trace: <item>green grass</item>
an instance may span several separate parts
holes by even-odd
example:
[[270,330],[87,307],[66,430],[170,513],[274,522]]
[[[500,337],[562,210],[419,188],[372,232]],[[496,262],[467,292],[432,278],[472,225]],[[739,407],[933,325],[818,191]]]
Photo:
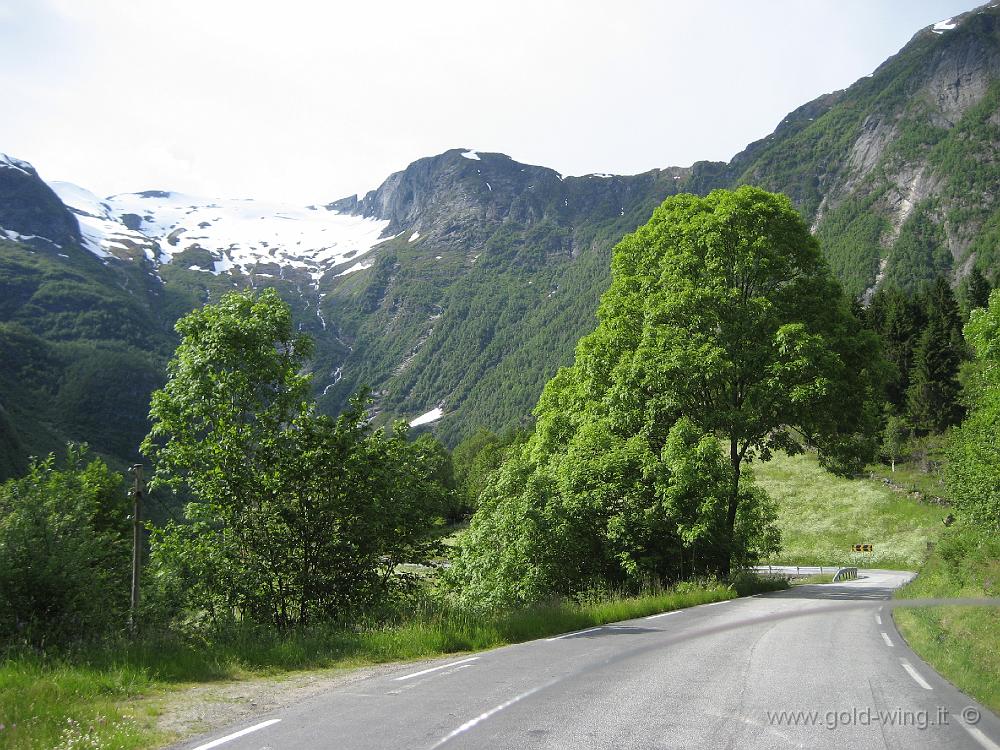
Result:
[[[782,551],[768,562],[798,565],[837,565],[916,570],[926,557],[928,542],[933,542],[944,529],[942,521],[948,510],[939,506],[919,502],[870,479],[842,479],[823,470],[814,456],[809,454],[790,457],[779,453],[770,462],[753,464],[758,484],[765,489],[778,505],[778,524],[782,534]],[[857,543],[871,543],[876,547],[873,554],[852,553],[851,546]]]
[[816,574],[807,577],[791,579],[790,581],[791,585],[824,584],[832,583],[834,574]]
[[866,470],[875,477],[876,482],[887,479],[909,492],[919,492],[924,495],[941,497],[947,501],[949,493],[940,474],[924,472],[916,464],[897,462],[895,472],[890,467],[882,464],[876,464],[869,466]]
[[148,717],[136,701],[153,686],[146,670],[129,665],[94,667],[28,655],[22,655],[0,662],[0,749],[43,748],[52,749],[87,748],[117,750],[147,747],[161,739],[151,727]]
[[[993,607],[934,607],[895,610],[894,616],[897,626],[911,647],[948,680],[995,712],[1000,712],[1000,609]],[[962,527],[953,527],[946,532],[916,579],[897,593],[899,598],[934,597],[996,597],[1000,591],[1000,539],[997,535]]]
[[242,627],[207,640],[151,633],[134,642],[110,643],[48,658],[32,653],[10,653],[0,667],[0,750],[95,748],[118,750],[154,746],[170,739],[158,733],[154,725],[155,702],[140,700],[194,683],[275,674],[301,669],[346,668],[480,650],[599,625],[785,587],[785,583],[743,577],[732,584],[682,584],[675,588],[632,597],[604,596],[578,602],[564,602],[498,613],[479,614],[427,606],[394,625],[351,628],[320,626],[282,634],[269,628]]

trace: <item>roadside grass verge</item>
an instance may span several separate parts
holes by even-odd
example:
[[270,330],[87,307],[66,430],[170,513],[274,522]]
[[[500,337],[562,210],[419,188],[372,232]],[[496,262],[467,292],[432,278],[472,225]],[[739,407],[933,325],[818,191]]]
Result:
[[[792,456],[777,452],[770,462],[753,464],[756,481],[776,501],[778,508],[778,523],[782,536],[782,551],[767,563],[799,565],[834,565],[876,568],[916,570],[927,556],[927,542],[933,542],[944,529],[942,522],[948,510],[937,505],[921,503],[870,479],[843,479],[825,471],[812,454]],[[869,543],[876,545],[874,554],[851,553],[852,544]]]
[[[1000,713],[1000,609],[993,607],[932,607],[894,610],[894,619],[901,633],[913,649],[945,678],[995,712]],[[982,530],[958,526],[947,530],[916,579],[896,593],[898,598],[935,597],[970,597],[997,596],[1000,585],[1000,538]]]
[[802,578],[794,578],[789,581],[791,585],[822,584],[832,583],[834,574],[816,574]]
[[155,704],[141,699],[196,683],[270,675],[302,669],[343,668],[435,657],[453,653],[475,651],[765,591],[787,588],[784,582],[739,575],[732,583],[679,584],[676,588],[650,592],[637,596],[596,595],[577,602],[560,602],[497,613],[484,614],[427,606],[394,624],[347,627],[318,626],[287,632],[246,626],[215,634],[211,639],[185,638],[173,633],[147,633],[138,639],[81,647],[54,657],[27,651],[10,651],[0,664],[0,750],[67,750],[79,748],[122,750],[160,745],[172,739],[155,730]]

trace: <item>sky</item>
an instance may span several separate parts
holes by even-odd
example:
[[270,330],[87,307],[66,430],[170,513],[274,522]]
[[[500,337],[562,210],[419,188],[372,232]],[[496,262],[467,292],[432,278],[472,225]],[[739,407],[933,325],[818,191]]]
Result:
[[496,0],[388,0],[351,2],[303,0],[0,0],[0,152],[32,162],[44,179],[72,181],[101,195],[160,188],[213,197],[250,197],[298,203],[326,202],[377,187],[383,179],[416,159],[458,147],[507,153],[518,161],[551,167],[566,175],[600,172],[627,174],[704,159],[727,160],[749,143],[770,133],[786,113],[821,94],[846,87],[900,49],[920,28],[975,7],[977,0]]

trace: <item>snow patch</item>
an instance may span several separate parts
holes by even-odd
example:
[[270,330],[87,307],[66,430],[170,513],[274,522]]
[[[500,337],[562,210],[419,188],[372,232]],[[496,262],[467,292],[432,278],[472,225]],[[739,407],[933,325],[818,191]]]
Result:
[[952,22],[952,17],[938,22],[933,25],[932,30],[934,32],[940,34],[948,30],[956,28],[957,24]]
[[27,175],[34,171],[32,165],[25,161],[15,158],[3,153],[0,153],[0,167],[13,169]]
[[[390,222],[334,212],[311,211],[307,208],[247,199],[207,200],[179,193],[155,191],[117,195],[102,200],[85,190],[69,183],[54,182],[51,186],[78,219],[87,249],[100,257],[106,257],[118,248],[140,247],[149,260],[159,264],[170,262],[178,253],[195,248],[207,251],[221,260],[214,264],[212,273],[219,274],[235,269],[247,274],[259,263],[273,263],[281,267],[302,269],[317,279],[327,270],[366,253],[384,239],[380,237]],[[137,229],[127,229],[126,218]]]
[[471,150],[460,153],[460,155],[466,159],[475,160],[480,160],[480,156],[478,154],[475,150]]
[[366,263],[358,262],[353,265],[345,270],[334,275],[338,277],[344,276],[357,271],[369,269],[373,264],[372,262]]
[[415,427],[437,421],[444,415],[443,410],[439,407],[437,407],[413,419],[409,424],[410,427]]
[[412,235],[409,237],[408,242],[413,242],[418,240],[420,236],[420,235],[419,231],[414,231]]

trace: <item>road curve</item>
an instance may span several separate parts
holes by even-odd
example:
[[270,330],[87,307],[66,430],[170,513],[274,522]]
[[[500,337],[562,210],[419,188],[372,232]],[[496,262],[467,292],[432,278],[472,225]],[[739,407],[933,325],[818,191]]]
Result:
[[353,683],[226,730],[177,745],[178,750],[245,750],[530,748],[577,750],[584,748],[875,748],[1000,750],[1000,719],[938,676],[903,643],[883,603],[911,574],[863,569],[858,580],[838,584],[802,585],[789,590],[718,603],[453,658],[400,666],[398,670]]

